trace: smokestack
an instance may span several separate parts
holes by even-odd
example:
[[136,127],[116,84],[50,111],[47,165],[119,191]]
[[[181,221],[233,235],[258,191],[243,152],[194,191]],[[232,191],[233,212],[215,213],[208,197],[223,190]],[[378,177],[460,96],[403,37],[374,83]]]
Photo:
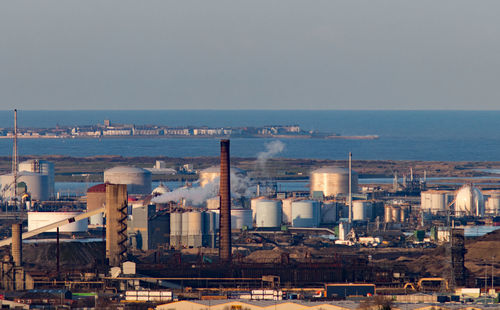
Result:
[[220,212],[219,235],[219,256],[221,261],[227,262],[231,262],[231,252],[232,248],[231,241],[231,204],[230,181],[230,140],[221,140],[220,177]]
[[20,224],[12,224],[12,236],[11,255],[12,255],[15,266],[22,266],[22,225]]
[[127,186],[123,184],[106,184],[106,246],[106,257],[109,261],[109,265],[113,267],[118,267],[125,260],[127,248],[126,246],[127,240],[127,207],[128,201],[127,190]]

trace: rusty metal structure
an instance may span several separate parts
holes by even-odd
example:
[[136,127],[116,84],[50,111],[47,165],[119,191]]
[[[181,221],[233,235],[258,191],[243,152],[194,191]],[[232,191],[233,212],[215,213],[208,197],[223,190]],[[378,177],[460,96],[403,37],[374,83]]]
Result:
[[119,266],[126,259],[127,245],[127,205],[128,201],[127,190],[127,186],[123,184],[107,184],[106,187],[106,258],[109,262],[109,266]]
[[231,251],[232,247],[231,240],[231,204],[230,181],[230,140],[221,140],[220,145],[221,145],[220,160],[220,185],[219,189],[220,201],[220,208],[219,253],[220,260],[223,262],[231,262]]

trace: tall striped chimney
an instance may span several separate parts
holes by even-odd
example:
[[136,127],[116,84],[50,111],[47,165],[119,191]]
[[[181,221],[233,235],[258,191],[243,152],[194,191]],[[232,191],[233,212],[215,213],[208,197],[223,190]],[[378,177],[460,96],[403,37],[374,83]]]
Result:
[[231,204],[230,181],[230,140],[221,140],[220,170],[220,185],[219,189],[220,201],[220,212],[219,235],[219,256],[221,261],[226,262],[231,262],[231,251],[232,247],[231,242]]

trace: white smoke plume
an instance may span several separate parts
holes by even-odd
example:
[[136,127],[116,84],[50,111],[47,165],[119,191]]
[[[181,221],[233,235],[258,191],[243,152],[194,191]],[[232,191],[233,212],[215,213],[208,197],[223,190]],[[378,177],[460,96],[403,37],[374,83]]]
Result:
[[[200,206],[208,199],[218,196],[219,192],[219,178],[216,178],[202,187],[197,183],[192,187],[183,187],[156,197],[152,199],[152,203],[167,203],[171,201],[178,202],[185,198],[188,204],[195,206]],[[231,173],[230,177],[231,187],[231,194],[232,198],[239,198],[243,196],[249,197],[255,193],[255,187],[251,180],[245,176],[239,174]]]
[[266,163],[267,160],[282,152],[285,148],[285,144],[282,142],[278,140],[267,143],[265,146],[266,146],[266,151],[260,152],[257,155],[257,162],[260,167],[264,167]]

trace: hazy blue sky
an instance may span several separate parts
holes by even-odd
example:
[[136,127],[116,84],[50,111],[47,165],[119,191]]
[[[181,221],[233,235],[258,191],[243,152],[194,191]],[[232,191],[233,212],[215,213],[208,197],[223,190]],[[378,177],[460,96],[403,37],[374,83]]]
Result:
[[356,1],[232,0],[126,1],[122,0],[76,1],[16,1],[0,1],[0,109],[181,109],[494,109],[500,109],[500,1],[440,1],[432,0]]

